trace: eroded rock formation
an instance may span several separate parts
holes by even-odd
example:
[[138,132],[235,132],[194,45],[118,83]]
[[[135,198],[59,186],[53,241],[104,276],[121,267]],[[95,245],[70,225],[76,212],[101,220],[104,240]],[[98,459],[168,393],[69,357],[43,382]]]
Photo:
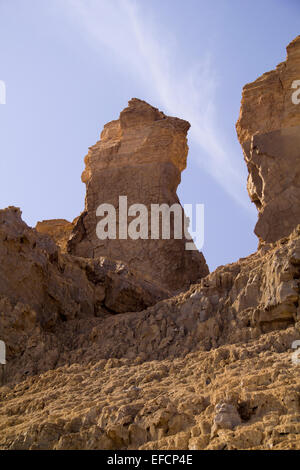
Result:
[[67,244],[71,234],[73,230],[75,221],[72,223],[64,219],[55,219],[53,220],[45,220],[37,223],[36,230],[40,233],[46,234],[51,236],[51,237],[64,253],[67,251]]
[[293,96],[297,91],[293,86],[300,87],[300,35],[287,48],[287,57],[286,61],[278,65],[276,69],[263,75],[254,82],[245,86],[243,90],[242,104],[239,119],[237,123],[237,133],[243,148],[245,159],[249,170],[248,185],[248,191],[251,199],[256,205],[259,214],[259,218],[255,228],[255,233],[262,241],[273,242],[289,234],[300,222],[300,106]]
[[[9,368],[7,377],[16,376],[12,358],[17,358],[18,369],[22,374],[37,370],[47,370],[55,365],[63,344],[70,339],[64,338],[65,322],[80,319],[86,321],[94,317],[103,318],[111,314],[142,310],[169,296],[169,292],[137,276],[123,262],[115,263],[104,258],[92,259],[76,258],[66,254],[62,254],[51,238],[47,235],[41,234],[30,228],[21,220],[21,214],[19,209],[13,207],[0,211],[0,339],[6,343]],[[61,339],[60,347],[53,332],[56,328]],[[51,343],[47,345],[47,337]]]
[[[289,62],[245,88],[238,131],[249,170],[248,190],[261,212],[256,231],[262,240],[257,252],[236,262],[219,268],[176,296],[142,277],[140,271],[132,271],[122,262],[111,261],[90,250],[95,248],[89,211],[79,218],[68,248],[78,255],[64,254],[66,238],[65,222],[45,222],[38,227],[40,232],[52,233],[52,237],[29,228],[22,220],[19,209],[9,208],[0,212],[0,337],[8,345],[6,371],[0,364],[0,449],[247,449],[300,449],[300,350],[296,349],[300,339],[300,225],[290,217],[289,203],[295,195],[298,171],[297,116],[285,100],[283,108],[275,108],[274,91],[282,98],[282,89],[278,88],[278,74],[298,69],[298,39],[288,47]],[[94,205],[91,189],[104,176],[117,174],[121,170],[115,157],[127,159],[126,149],[137,130],[131,132],[137,113],[129,106],[124,115],[127,139],[119,141],[120,121],[111,122],[104,131],[102,139],[89,154],[84,178],[87,182],[88,204]],[[147,135],[156,132],[156,126],[166,125],[166,149],[174,132],[172,121],[142,102],[134,102],[134,108],[141,106],[141,126]],[[180,161],[169,162],[169,149],[159,171],[180,175]],[[281,225],[274,219],[280,197],[285,201]],[[104,168],[98,168],[99,153],[102,157]],[[185,148],[185,129],[179,140]],[[272,182],[280,186],[276,198]],[[176,186],[166,194],[175,196]],[[291,194],[284,186],[290,180]],[[108,190],[104,179],[104,196]]]
[[[8,360],[5,385],[0,390],[2,403],[0,417],[0,448],[5,449],[225,449],[270,449],[299,448],[300,380],[298,366],[292,362],[292,343],[300,338],[299,288],[300,270],[300,226],[288,237],[236,263],[221,267],[185,292],[171,299],[160,301],[144,311],[112,315],[105,307],[105,293],[98,283],[102,266],[98,261],[60,254],[49,237],[38,234],[20,221],[18,210],[11,209],[2,213],[0,247],[7,284],[1,276],[1,310],[3,314],[0,332],[8,347]],[[19,273],[10,274],[11,266],[18,261]]]
[[203,254],[196,251],[186,251],[185,246],[186,239],[174,239],[172,234],[170,240],[153,240],[144,240],[120,239],[118,229],[116,239],[99,240],[96,233],[96,226],[100,219],[95,215],[99,204],[108,203],[117,209],[117,221],[119,217],[119,196],[127,196],[128,207],[136,203],[145,205],[148,209],[149,239],[151,221],[150,212],[151,204],[172,204],[179,203],[176,191],[181,179],[181,172],[185,169],[188,150],[186,134],[191,124],[186,121],[168,116],[141,100],[132,99],[127,107],[121,112],[119,120],[113,121],[105,125],[101,136],[101,140],[91,147],[85,159],[86,167],[81,177],[86,186],[86,203],[85,210],[78,220],[68,245],[68,251],[74,255],[91,258],[106,256],[113,260],[121,260],[142,274],[144,278],[152,279],[173,290],[182,289],[209,273]]

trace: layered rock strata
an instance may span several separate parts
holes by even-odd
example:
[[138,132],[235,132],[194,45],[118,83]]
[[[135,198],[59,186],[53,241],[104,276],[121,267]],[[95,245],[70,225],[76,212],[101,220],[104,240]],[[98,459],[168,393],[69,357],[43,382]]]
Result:
[[237,133],[244,152],[245,160],[249,169],[248,190],[251,199],[255,204],[258,210],[259,217],[254,231],[261,241],[272,242],[290,234],[293,229],[300,223],[300,99],[300,35],[287,47],[287,57],[286,61],[278,65],[276,69],[263,75],[255,81],[245,86],[243,90],[242,102],[239,119],[237,123]]
[[[236,263],[219,268],[185,293],[163,301],[138,313],[94,315],[88,308],[75,317],[67,314],[63,321],[57,316],[49,317],[51,324],[40,323],[37,303],[26,298],[27,304],[19,301],[6,288],[6,296],[1,295],[1,311],[5,313],[0,335],[7,343],[9,352],[5,384],[0,389],[0,449],[299,449],[300,383],[296,352],[293,346],[300,337],[299,293],[300,265],[300,226],[289,237],[262,249],[255,254]],[[70,292],[75,278],[84,279],[87,261],[82,258],[74,258],[75,267],[69,266],[61,276],[71,283],[64,293]],[[19,260],[24,257],[24,239],[12,240],[8,225],[2,232],[1,246],[19,253]],[[45,276],[56,267],[54,259],[42,262],[41,245],[50,241],[41,238],[35,255],[41,259],[35,269]],[[32,274],[27,278],[23,276],[27,289],[35,290],[36,278]],[[79,263],[85,263],[79,273],[75,270]],[[85,304],[83,294],[80,303]]]
[[[141,100],[132,99],[127,107],[120,113],[120,118],[105,125],[101,135],[101,140],[91,147],[85,159],[86,166],[81,178],[86,185],[85,210],[78,220],[68,244],[68,252],[81,257],[94,258],[105,256],[113,260],[121,260],[150,280],[154,279],[168,289],[177,290],[188,286],[193,282],[208,274],[208,268],[201,252],[186,250],[186,240],[183,233],[182,239],[174,239],[174,228],[171,222],[171,239],[162,239],[161,231],[158,239],[151,239],[151,204],[166,204],[170,207],[175,203],[180,204],[176,192],[181,179],[181,172],[185,169],[188,150],[186,135],[191,124],[186,121],[168,116]],[[148,210],[148,239],[134,240],[119,233],[120,225],[117,223],[116,239],[100,240],[95,231],[100,218],[96,216],[97,207],[103,203],[111,204],[116,210],[118,223],[120,214],[119,196],[127,196],[127,207],[136,204],[144,204]],[[127,217],[126,230],[133,217]]]
[[[257,252],[234,263],[219,268],[176,296],[119,262],[102,257],[91,228],[95,221],[88,219],[94,208],[81,215],[68,245],[74,255],[64,253],[69,225],[62,221],[45,222],[35,230],[25,225],[17,208],[0,211],[0,337],[7,345],[7,365],[0,367],[0,449],[200,449],[224,450],[247,449],[300,449],[300,228],[297,209],[298,165],[298,108],[289,104],[290,83],[297,75],[299,68],[299,37],[288,48],[288,61],[244,89],[242,108],[237,128],[249,170],[248,190],[260,212],[256,230],[261,242]],[[170,154],[170,138],[185,147],[186,123],[168,118],[141,101],[133,101],[119,119],[106,127],[101,141],[91,151],[86,161],[87,207],[95,208],[99,194],[92,192],[103,176],[125,171],[127,166],[118,166],[116,155],[125,161],[137,135],[147,143],[150,135],[155,149],[148,154],[151,172],[151,159],[164,140],[160,126],[166,125],[166,161],[157,166],[160,176],[169,171],[178,178],[185,163]],[[133,167],[148,185],[148,177],[137,169],[140,156],[137,152]],[[173,199],[176,184],[159,200]],[[153,275],[145,257],[145,272],[151,279]],[[176,278],[170,257],[169,261],[172,283]],[[107,249],[114,258],[114,245],[107,245]],[[103,196],[108,194],[108,183],[104,183]],[[112,190],[112,202],[119,195]],[[139,261],[146,255],[142,249]],[[98,169],[99,160],[105,166]]]
[[[16,377],[14,361],[22,375],[34,371],[47,370],[56,364],[62,347],[70,341],[65,335],[65,326],[67,321],[87,321],[93,318],[103,318],[118,313],[142,310],[169,296],[169,292],[154,284],[139,277],[123,263],[115,263],[103,257],[96,260],[75,257],[61,253],[58,247],[48,235],[41,234],[30,228],[22,221],[19,209],[12,207],[0,211],[0,339],[6,343],[8,366],[7,377]],[[53,333],[57,329],[61,338],[59,347]]]

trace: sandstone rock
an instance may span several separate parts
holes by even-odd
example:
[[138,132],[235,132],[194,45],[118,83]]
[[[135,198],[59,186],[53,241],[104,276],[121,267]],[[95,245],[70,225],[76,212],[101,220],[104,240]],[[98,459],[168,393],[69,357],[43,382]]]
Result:
[[124,240],[117,235],[116,239],[99,240],[96,234],[96,226],[100,219],[95,215],[99,205],[105,203],[112,204],[117,210],[117,221],[119,213],[119,196],[127,196],[128,207],[136,203],[146,205],[149,211],[149,237],[150,235],[150,212],[151,204],[166,204],[171,205],[179,202],[176,191],[181,179],[181,171],[185,169],[188,150],[186,135],[191,124],[180,119],[166,116],[157,109],[138,99],[132,99],[127,107],[121,112],[119,120],[113,121],[105,125],[101,136],[101,140],[91,147],[85,159],[86,166],[81,178],[86,185],[86,201],[85,210],[78,219],[68,245],[69,252],[79,256],[93,258],[105,256],[113,260],[121,260],[150,280],[154,280],[169,289],[180,290],[208,274],[208,269],[203,255],[197,251],[186,251],[185,246],[186,239],[177,239],[163,240],[160,233],[160,240],[143,239],[133,240],[129,238]]
[[[0,339],[6,342],[8,359],[10,363],[8,377],[16,377],[53,367],[56,363],[63,344],[58,339],[66,321],[109,316],[114,313],[142,310],[170,295],[170,293],[150,282],[137,277],[124,263],[117,263],[101,258],[96,260],[73,257],[69,255],[61,254],[51,238],[30,228],[22,221],[20,209],[12,207],[0,212]],[[56,328],[61,331],[55,334]]]
[[[0,449],[7,449],[235,449],[300,449],[299,395],[300,385],[298,368],[291,363],[289,351],[281,352],[269,351],[267,339],[260,354],[251,342],[228,346],[229,353],[225,362],[213,360],[215,351],[198,351],[181,358],[145,362],[138,364],[131,360],[122,358],[112,367],[105,368],[107,361],[91,362],[88,366],[79,362],[65,365],[32,377],[28,377],[21,383],[0,388],[1,409],[0,418]],[[235,428],[231,429],[233,421],[221,420],[216,433],[209,434],[216,418],[216,405],[229,394],[234,397],[226,417],[234,416]],[[133,385],[140,390],[134,396],[129,388]],[[277,342],[282,340],[283,331],[276,333]],[[211,384],[204,385],[207,375],[211,376]],[[145,377],[154,375],[158,378],[142,381]],[[242,352],[247,352],[247,357],[242,358]]]
[[[67,231],[65,223],[45,222],[38,227],[47,234],[29,228],[22,220],[20,211],[12,207],[0,212],[0,338],[7,344],[7,360],[4,386],[0,386],[0,449],[138,449],[172,450],[300,449],[300,385],[299,366],[292,360],[295,354],[294,341],[300,340],[300,225],[289,217],[289,208],[284,215],[288,229],[280,239],[282,227],[274,222],[272,208],[266,237],[262,236],[260,247],[256,253],[225,266],[202,278],[187,290],[176,295],[156,284],[142,247],[139,269],[135,271],[123,262],[101,256],[92,234],[89,208],[94,206],[92,188],[98,188],[94,175],[107,176],[106,171],[127,171],[128,149],[137,148],[136,137],[146,151],[142,169],[155,155],[160,163],[156,174],[162,175],[165,163],[178,176],[185,163],[186,123],[168,118],[143,102],[135,101],[121,114],[121,119],[106,126],[101,140],[91,151],[86,161],[87,201],[88,209],[77,221],[68,247],[82,257],[64,253]],[[288,47],[289,61],[245,89],[238,130],[250,171],[249,190],[257,204],[259,193],[262,227],[271,202],[266,196],[273,191],[266,158],[272,147],[278,166],[272,166],[274,184],[290,180],[291,161],[297,170],[297,115],[277,83],[284,78],[283,88],[298,70],[299,38]],[[134,168],[139,167],[141,153],[132,153]],[[267,153],[257,159],[254,141]],[[157,252],[150,252],[154,259],[158,252],[166,256],[165,248],[158,244]],[[262,175],[261,195],[258,190],[257,174]],[[174,185],[167,195],[173,200],[176,189]],[[280,107],[280,101],[272,101],[277,92],[283,100]],[[158,276],[161,281],[168,268],[164,268]],[[173,270],[170,277],[173,290],[175,275]],[[109,194],[105,179],[103,195]],[[140,275],[145,260],[145,278]],[[278,192],[283,201],[286,193]],[[165,154],[160,148],[165,141]]]
[[240,114],[237,124],[237,133],[242,146],[249,173],[248,182],[248,191],[251,199],[257,206],[259,217],[254,231],[261,241],[273,242],[290,234],[293,229],[300,223],[300,123],[300,104],[295,104],[292,99],[295,90],[292,86],[294,82],[300,80],[300,35],[287,48],[287,57],[286,61],[278,65],[276,70],[264,74],[254,82],[244,87]]
[[[150,283],[138,278],[122,263],[115,263],[103,258],[96,260],[75,257],[58,253],[57,248],[49,237],[38,234],[23,223],[17,210],[2,211],[0,252],[2,257],[0,290],[2,310],[5,314],[0,326],[1,338],[8,343],[9,359],[14,361],[15,367],[10,366],[10,378],[14,377],[20,356],[26,351],[21,363],[29,374],[35,373],[51,364],[76,361],[77,356],[83,362],[112,357],[127,357],[133,359],[138,356],[145,360],[162,359],[181,356],[198,349],[207,350],[218,347],[214,361],[227,361],[228,351],[219,347],[227,344],[255,340],[265,333],[280,330],[288,332],[281,346],[284,351],[297,337],[300,267],[300,227],[293,232],[289,238],[269,247],[266,253],[259,252],[234,264],[219,268],[186,293],[162,302],[169,294]],[[11,268],[19,261],[21,256],[22,261],[17,270]],[[65,347],[64,334],[68,335],[68,348]],[[121,316],[112,316],[111,313],[125,313]],[[36,361],[42,352],[43,359]],[[133,311],[140,311],[138,317]],[[64,333],[60,330],[64,323]]]
[[39,233],[46,234],[52,237],[57,245],[60,247],[63,252],[67,252],[67,243],[74,227],[75,220],[73,224],[64,219],[56,219],[54,220],[45,220],[41,222],[38,222],[35,228]]
[[[219,268],[185,293],[163,301],[137,314],[133,312],[120,315],[67,314],[63,323],[57,318],[45,326],[40,321],[40,310],[28,296],[26,304],[2,297],[0,336],[7,342],[9,351],[6,386],[0,389],[0,398],[3,404],[0,416],[0,449],[184,449],[264,449],[299,448],[299,373],[291,359],[291,343],[300,336],[300,325],[296,314],[299,300],[300,226],[289,237],[234,264]],[[24,248],[25,234],[30,248],[34,238],[37,245],[45,247],[44,256],[57,250],[50,239],[28,228],[21,220],[19,211],[12,208],[1,212],[2,268],[9,275],[7,259],[13,260],[17,252],[23,261],[15,284],[22,286],[22,274],[31,255],[42,259],[42,252]],[[85,259],[57,254],[61,269],[56,282],[61,285],[68,276],[70,290],[77,277],[85,288],[105,281],[111,270],[114,276],[124,273],[124,266],[104,260]],[[99,295],[103,309],[106,303],[102,291]],[[53,267],[50,275],[54,280],[58,274]],[[5,286],[7,294],[13,295],[8,282]],[[225,399],[226,407],[215,406]],[[64,302],[56,292],[57,302]],[[205,320],[201,314],[204,310],[207,315]],[[48,260],[44,265],[51,270]],[[25,296],[21,287],[20,295]]]

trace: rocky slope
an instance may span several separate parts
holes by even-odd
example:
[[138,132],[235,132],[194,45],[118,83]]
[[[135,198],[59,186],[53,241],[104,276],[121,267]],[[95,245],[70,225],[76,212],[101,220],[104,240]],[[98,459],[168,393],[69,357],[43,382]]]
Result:
[[[19,381],[20,375],[16,368],[20,371],[22,376],[33,371],[47,370],[56,364],[62,345],[71,341],[65,335],[65,322],[82,319],[84,323],[91,318],[103,318],[119,313],[142,310],[169,296],[169,292],[154,284],[137,276],[123,263],[115,263],[104,258],[93,259],[77,258],[61,253],[58,247],[48,235],[41,234],[30,228],[22,221],[20,210],[11,207],[0,212],[0,257],[1,261],[0,278],[0,339],[6,342],[8,366],[7,371],[7,379],[13,377]],[[53,332],[57,328],[57,335]]]
[[[267,236],[261,236],[257,252],[232,264],[220,267],[175,296],[167,289],[121,262],[98,256],[89,258],[88,253],[79,251],[93,242],[84,231],[82,239],[75,237],[79,227],[75,224],[69,247],[73,254],[65,253],[67,227],[63,221],[45,222],[39,231],[26,226],[18,209],[10,208],[0,212],[0,337],[7,345],[7,365],[2,370],[0,393],[0,449],[300,449],[300,355],[295,347],[300,339],[300,221],[296,207],[292,221],[287,204],[280,223],[274,222],[274,214],[268,220]],[[277,183],[281,188],[290,181],[291,169],[298,174],[297,119],[292,113],[300,112],[300,106],[287,111],[287,122],[281,111],[276,109],[272,86],[277,80],[276,70],[245,87],[238,129],[250,173],[248,187],[250,195],[260,211],[258,224],[273,210],[267,197]],[[288,47],[289,64],[276,69],[298,70],[299,38]],[[158,111],[141,102],[133,104],[142,107],[141,126]],[[267,110],[273,109],[275,127],[265,122],[262,105],[265,101]],[[270,159],[265,147],[269,145],[278,152]],[[284,100],[285,90],[277,88],[278,99]],[[137,110],[125,117],[131,125]],[[261,180],[261,194],[258,190],[257,173]],[[119,124],[108,124],[114,133]],[[53,239],[44,233],[52,230]],[[287,192],[279,190],[283,200]],[[144,115],[145,105],[150,117]]]
[[[2,239],[6,245],[6,265],[10,266],[15,252],[27,260],[33,271],[24,270],[11,278],[12,286],[21,285],[28,279],[32,286],[19,293],[18,303],[6,286],[6,297],[1,296],[2,308],[5,314],[1,322],[0,336],[6,341],[8,349],[8,364],[5,383],[0,390],[0,448],[9,449],[131,448],[192,449],[300,448],[300,386],[299,367],[292,362],[292,342],[300,338],[299,282],[300,278],[300,226],[286,239],[264,248],[255,254],[236,263],[219,268],[185,293],[171,299],[160,301],[146,310],[115,315],[105,309],[105,299],[95,312],[88,308],[87,292],[93,289],[89,284],[98,271],[86,268],[87,259],[73,258],[73,271],[71,257],[59,254],[57,260],[46,243],[53,247],[51,240],[29,229],[21,222],[18,211],[11,209],[2,213]],[[76,299],[76,314],[68,313],[66,292],[78,289],[78,284],[82,287],[81,298]],[[48,295],[61,308],[66,316],[52,315],[45,308],[51,305]],[[34,269],[41,272],[51,272],[52,284],[34,276]],[[35,239],[37,260],[33,262],[31,249],[26,250],[25,231],[29,246]],[[48,290],[41,295],[33,286],[44,285]],[[84,263],[76,273],[77,263]],[[19,238],[11,235],[18,230]],[[56,272],[57,266],[66,267]]]

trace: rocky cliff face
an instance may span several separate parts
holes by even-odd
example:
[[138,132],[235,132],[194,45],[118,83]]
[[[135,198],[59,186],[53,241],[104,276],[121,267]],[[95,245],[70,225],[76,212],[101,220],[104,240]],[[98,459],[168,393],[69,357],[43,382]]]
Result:
[[[87,321],[92,318],[103,318],[118,313],[143,310],[166,297],[170,294],[158,286],[137,276],[123,263],[115,263],[104,258],[92,259],[75,258],[66,254],[62,254],[57,246],[50,237],[29,228],[21,219],[21,210],[11,207],[0,212],[0,339],[6,343],[8,364],[7,380],[11,377],[17,378],[19,374],[13,366],[14,361],[22,375],[35,371],[47,370],[56,364],[62,344],[69,341],[64,335],[64,325],[69,321]],[[53,333],[56,328],[62,335],[60,346]]]
[[[140,272],[143,277],[157,281],[169,289],[176,290],[189,286],[193,282],[208,274],[208,269],[203,255],[197,251],[186,251],[185,246],[186,239],[174,239],[174,231],[171,230],[171,240],[164,240],[161,235],[159,240],[152,240],[150,231],[151,221],[150,212],[151,204],[166,204],[170,206],[179,202],[176,191],[181,179],[181,172],[185,169],[188,150],[186,134],[191,124],[180,119],[166,116],[157,109],[138,99],[132,99],[127,107],[121,112],[119,120],[113,121],[105,125],[101,136],[101,140],[91,147],[85,159],[86,166],[81,178],[87,187],[85,210],[78,220],[68,244],[69,253],[79,256],[91,258],[106,256],[113,260],[124,260],[130,267]],[[119,196],[127,196],[127,205],[144,204],[148,210],[148,227],[149,239],[120,239],[118,224],[116,239],[99,240],[96,233],[96,226],[100,219],[96,215],[98,205],[105,203],[112,204],[117,211],[117,222],[119,219]],[[133,219],[129,217],[128,222]]]
[[[124,263],[93,255],[98,243],[88,229],[88,211],[80,216],[68,248],[78,254],[63,253],[68,225],[63,221],[45,222],[34,230],[25,225],[17,208],[0,211],[0,338],[7,343],[7,370],[0,366],[0,449],[300,449],[300,352],[296,348],[300,340],[300,226],[296,223],[297,207],[287,205],[295,193],[298,165],[297,115],[288,102],[278,110],[270,97],[283,96],[277,82],[281,70],[298,70],[298,39],[288,47],[289,62],[245,88],[238,131],[249,170],[248,189],[260,212],[257,232],[267,227],[257,252],[234,263],[221,267],[201,279],[187,290],[171,297],[169,292],[130,268]],[[136,130],[120,141],[120,120],[109,124],[101,140],[88,156],[85,175],[89,204],[94,208],[91,188],[108,172],[119,170],[116,154],[126,162],[127,154],[114,146],[130,145],[130,138],[140,133]],[[167,125],[167,143],[175,127],[156,110],[141,102],[133,102],[134,108],[141,106],[141,129],[149,120],[152,134],[161,120]],[[171,155],[167,144],[166,165],[172,164],[179,176],[185,161],[167,159]],[[275,209],[281,197],[285,203],[281,224],[275,220]],[[125,129],[136,120],[136,109],[131,113],[130,106],[125,112]],[[179,139],[184,147],[186,129]],[[274,185],[281,188],[276,199]],[[267,122],[264,112],[273,117]],[[104,197],[109,194],[104,182]],[[97,168],[100,160],[105,168]],[[277,240],[283,230],[285,236]],[[287,181],[291,181],[289,194]]]
[[256,235],[263,241],[272,242],[290,234],[300,221],[300,105],[295,95],[296,87],[300,88],[300,35],[287,48],[287,57],[286,61],[278,65],[276,69],[263,75],[254,82],[244,87],[240,115],[237,124],[237,133],[243,148],[245,159],[249,170],[248,185],[248,191],[251,199],[256,205],[259,215],[255,230]]

